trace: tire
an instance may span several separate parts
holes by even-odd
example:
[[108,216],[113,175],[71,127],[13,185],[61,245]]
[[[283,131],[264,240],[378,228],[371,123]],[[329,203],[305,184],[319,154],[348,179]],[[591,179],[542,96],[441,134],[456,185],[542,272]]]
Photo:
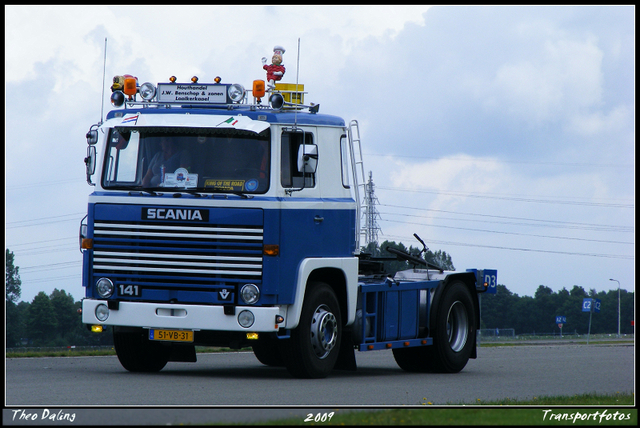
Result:
[[140,331],[132,332],[122,332],[114,329],[113,337],[115,351],[122,366],[127,370],[133,372],[157,372],[163,369],[169,360],[171,353],[171,349],[170,345],[149,341],[147,335],[147,330],[140,329]]
[[475,346],[476,316],[472,293],[461,281],[455,281],[448,285],[437,304],[436,312],[432,318],[432,329],[433,345],[429,346],[404,349],[393,349],[394,358],[399,366],[405,371],[416,372],[456,373],[461,371],[466,365]]
[[255,356],[264,365],[275,367],[283,367],[284,363],[280,349],[281,344],[279,343],[279,339],[272,338],[271,336],[260,336],[256,342],[251,345]]
[[320,282],[309,283],[306,293],[298,327],[293,330],[290,338],[283,343],[283,353],[287,370],[296,378],[324,378],[333,370],[338,357],[342,336],[342,321],[338,301],[334,292],[327,284]]

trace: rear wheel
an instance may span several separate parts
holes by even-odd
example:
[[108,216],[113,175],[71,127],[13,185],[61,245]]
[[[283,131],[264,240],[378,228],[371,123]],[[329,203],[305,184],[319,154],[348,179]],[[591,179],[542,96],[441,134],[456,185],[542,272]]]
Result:
[[326,284],[321,282],[309,283],[298,327],[292,331],[290,339],[283,343],[284,353],[287,369],[294,377],[305,378],[324,378],[331,372],[335,365],[339,352],[342,335],[342,321],[338,301],[333,290]]
[[466,366],[475,345],[476,315],[472,294],[462,281],[455,281],[448,285],[444,291],[437,305],[435,316],[432,320],[434,324],[432,328],[433,345],[429,346],[393,350],[394,357],[399,366],[406,371],[419,372],[430,372],[453,373],[459,372]]
[[163,369],[169,360],[171,353],[171,347],[166,344],[150,341],[147,336],[147,330],[141,329],[134,331],[120,331],[114,327],[113,339],[114,337],[114,347],[121,365],[127,370],[133,372],[157,372]]

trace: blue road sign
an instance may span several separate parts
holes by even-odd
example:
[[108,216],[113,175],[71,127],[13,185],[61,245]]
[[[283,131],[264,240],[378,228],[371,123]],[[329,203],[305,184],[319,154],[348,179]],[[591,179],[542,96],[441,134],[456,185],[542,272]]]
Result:
[[584,298],[583,300],[582,309],[583,312],[592,312],[599,313],[601,308],[601,300],[599,299]]
[[566,316],[556,316],[556,321],[555,321],[557,324],[562,323],[566,323]]

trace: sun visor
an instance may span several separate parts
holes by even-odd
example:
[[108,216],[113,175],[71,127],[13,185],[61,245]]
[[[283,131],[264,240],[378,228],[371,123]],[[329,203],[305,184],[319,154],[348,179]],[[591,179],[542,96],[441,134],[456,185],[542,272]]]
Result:
[[253,120],[247,116],[197,115],[192,114],[186,115],[145,114],[139,113],[127,114],[122,117],[121,123],[114,126],[122,132],[126,132],[133,128],[150,128],[149,130],[155,129],[172,128],[206,128],[225,129],[249,132],[259,134],[271,126],[268,122]]

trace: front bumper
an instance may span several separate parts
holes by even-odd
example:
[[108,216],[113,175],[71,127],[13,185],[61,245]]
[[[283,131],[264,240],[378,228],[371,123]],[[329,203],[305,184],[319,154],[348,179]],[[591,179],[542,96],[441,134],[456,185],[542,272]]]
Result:
[[[172,304],[120,301],[117,309],[110,309],[107,320],[101,321],[96,317],[96,307],[101,304],[107,305],[107,300],[83,299],[82,304],[82,322],[86,324],[138,327],[149,328],[163,328],[193,330],[238,331],[245,332],[274,332],[280,328],[275,319],[279,315],[285,318],[287,309],[280,307],[269,307],[235,306],[234,314],[226,314],[223,306],[180,304]],[[250,311],[256,319],[250,327],[242,327],[238,321],[238,315],[245,310]]]

